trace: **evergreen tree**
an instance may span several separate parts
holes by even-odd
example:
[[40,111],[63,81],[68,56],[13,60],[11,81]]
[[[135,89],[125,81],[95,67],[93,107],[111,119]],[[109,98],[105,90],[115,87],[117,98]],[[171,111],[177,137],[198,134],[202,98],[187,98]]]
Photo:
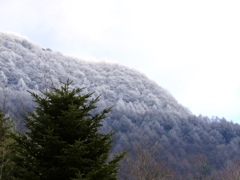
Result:
[[5,116],[3,112],[1,110],[0,112],[0,180],[8,180],[12,179],[11,173],[14,165],[13,161],[11,161],[11,158],[13,154],[13,147],[14,141],[11,135],[13,124],[10,118]]
[[42,92],[41,96],[34,93],[31,93],[37,105],[34,112],[29,112],[25,120],[27,131],[23,134],[19,134],[15,138],[17,142],[17,149],[18,153],[15,158],[16,165],[14,172],[17,179],[51,180],[55,179],[60,180],[74,179],[95,180],[99,179],[103,180],[112,180],[117,179],[117,175],[119,162],[123,157],[124,153],[115,156],[110,159],[110,151],[113,140],[112,139],[113,132],[106,134],[100,133],[98,128],[102,126],[102,122],[111,108],[105,109],[100,113],[93,113],[93,110],[97,108],[96,104],[100,98],[91,98],[92,94],[81,95],[82,89],[79,88],[70,90],[70,86],[71,82],[69,80],[59,88],[52,87],[50,92]]

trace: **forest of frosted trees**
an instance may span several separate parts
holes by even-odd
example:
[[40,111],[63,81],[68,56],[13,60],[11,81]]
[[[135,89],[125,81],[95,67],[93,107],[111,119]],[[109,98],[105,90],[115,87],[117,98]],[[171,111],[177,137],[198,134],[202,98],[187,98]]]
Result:
[[[223,118],[213,117],[195,116],[190,110],[178,103],[170,93],[149,79],[144,75],[136,71],[117,64],[89,62],[65,56],[58,52],[47,51],[41,47],[32,43],[24,37],[17,36],[10,34],[0,32],[0,107],[6,114],[14,119],[19,127],[24,131],[24,125],[21,118],[26,110],[31,110],[33,105],[32,99],[28,91],[39,93],[39,91],[47,91],[50,86],[59,86],[59,82],[69,79],[73,80],[72,88],[80,87],[84,88],[82,92],[89,93],[94,92],[93,97],[101,96],[101,100],[97,103],[98,109],[95,111],[100,111],[105,108],[113,106],[111,111],[103,123],[102,132],[116,131],[114,139],[113,153],[117,153],[125,150],[129,150],[129,157],[136,158],[139,152],[154,150],[154,158],[158,163],[162,162],[166,163],[167,168],[172,170],[175,179],[183,177],[190,180],[194,177],[204,177],[217,176],[221,172],[228,171],[225,169],[236,167],[235,165],[239,163],[240,157],[239,144],[240,146],[240,126],[228,121]],[[120,178],[124,179],[123,174],[120,173]]]

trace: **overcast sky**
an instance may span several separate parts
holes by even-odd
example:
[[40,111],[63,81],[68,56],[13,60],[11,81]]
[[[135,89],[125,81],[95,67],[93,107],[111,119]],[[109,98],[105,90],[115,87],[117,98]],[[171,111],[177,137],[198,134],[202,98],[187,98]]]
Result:
[[67,0],[0,0],[0,30],[15,32],[27,37],[33,42],[56,51],[60,51],[64,54],[81,58],[114,61],[144,73],[148,77],[170,92],[180,103],[187,107],[196,115],[218,116],[240,123],[240,9],[240,0],[155,0]]

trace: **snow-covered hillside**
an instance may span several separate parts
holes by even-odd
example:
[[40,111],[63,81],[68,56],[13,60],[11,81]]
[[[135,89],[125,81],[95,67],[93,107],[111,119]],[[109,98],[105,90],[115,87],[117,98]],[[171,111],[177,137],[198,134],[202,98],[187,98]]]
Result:
[[68,79],[73,80],[72,87],[76,87],[85,88],[82,93],[91,92],[96,92],[92,95],[97,96],[101,94],[100,100],[97,105],[99,110],[109,107],[114,106],[108,116],[104,121],[101,131],[108,132],[112,130],[117,132],[114,137],[114,145],[112,151],[116,152],[128,149],[134,154],[138,152],[136,144],[144,144],[143,147],[149,150],[153,147],[157,150],[157,156],[162,157],[179,173],[194,172],[194,166],[192,166],[192,157],[196,155],[203,155],[209,160],[211,167],[217,170],[224,166],[226,162],[234,162],[239,158],[240,126],[226,121],[225,119],[210,119],[202,116],[196,117],[186,108],[178,103],[171,94],[141,73],[134,70],[115,63],[97,62],[92,62],[65,56],[59,52],[55,52],[45,47],[41,47],[31,42],[26,38],[16,34],[0,32],[0,109],[9,114],[17,123],[18,128],[24,128],[23,119],[24,112],[32,109],[33,105],[32,99],[28,91],[38,92],[48,90],[51,85],[59,86],[61,80],[64,82]]
[[[65,56],[58,52],[53,52],[49,49],[34,44],[26,38],[9,33],[0,32],[0,86],[5,88],[4,90],[14,94],[16,92],[25,94],[27,89],[34,91],[43,90],[53,84],[58,85],[60,81],[64,81],[68,78],[73,81],[73,85],[76,87],[86,87],[86,91],[90,92],[95,91],[96,95],[101,94],[101,103],[107,106],[115,105],[115,109],[142,114],[146,112],[155,110],[168,112],[172,114],[173,112],[178,114],[181,116],[185,116],[189,114],[189,111],[178,103],[166,90],[162,88],[142,74],[136,71],[120,65],[118,64],[99,62],[90,62],[80,59]],[[9,101],[15,95],[8,94]]]

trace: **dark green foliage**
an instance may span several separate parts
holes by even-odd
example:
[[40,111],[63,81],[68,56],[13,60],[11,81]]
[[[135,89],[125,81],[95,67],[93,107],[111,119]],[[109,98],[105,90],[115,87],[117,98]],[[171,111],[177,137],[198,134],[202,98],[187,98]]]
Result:
[[94,98],[89,100],[93,94],[80,95],[82,89],[76,89],[70,90],[69,86],[72,82],[63,83],[62,88],[52,88],[52,92],[45,92],[40,96],[34,93],[31,93],[37,105],[34,112],[29,112],[25,120],[27,132],[16,136],[18,154],[15,159],[16,163],[15,176],[19,179],[55,179],[59,180],[74,179],[84,179],[88,180],[97,179],[113,180],[116,179],[119,161],[123,158],[124,153],[115,156],[109,159],[112,142],[112,138],[113,132],[105,134],[99,133],[99,129],[102,125],[102,121],[106,116],[110,109],[105,109],[100,113],[93,113],[93,110],[96,109],[96,104],[99,98]]
[[0,111],[0,180],[8,180],[12,179],[11,173],[14,165],[14,163],[10,160],[14,152],[13,151],[13,147],[14,141],[11,136],[11,135],[13,124],[10,118],[6,117],[2,111]]

